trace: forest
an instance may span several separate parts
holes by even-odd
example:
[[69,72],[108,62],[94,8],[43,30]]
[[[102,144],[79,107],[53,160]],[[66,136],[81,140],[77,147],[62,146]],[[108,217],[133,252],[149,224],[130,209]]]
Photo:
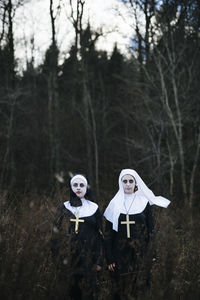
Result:
[[[13,28],[16,10],[27,1],[23,0],[0,0],[0,264],[1,268],[0,281],[0,295],[2,300],[35,299],[55,299],[55,285],[59,286],[58,271],[52,263],[49,242],[51,235],[52,224],[57,206],[68,199],[68,181],[71,175],[77,173],[86,174],[90,181],[95,198],[102,212],[118,189],[118,175],[123,168],[131,168],[137,171],[156,195],[162,195],[172,202],[167,209],[152,207],[155,221],[158,258],[152,267],[151,286],[148,291],[140,295],[139,299],[178,299],[183,300],[200,299],[200,239],[199,235],[200,189],[199,181],[200,175],[200,92],[199,88],[200,76],[200,2],[196,0],[120,0],[132,16],[134,26],[129,48],[129,55],[122,54],[116,42],[110,55],[104,50],[97,49],[96,45],[102,34],[102,30],[94,30],[92,24],[83,25],[84,5],[87,0],[60,0],[68,2],[75,37],[70,49],[65,55],[65,59],[60,61],[60,50],[57,43],[56,24],[57,9],[54,4],[54,0],[49,0],[48,10],[51,23],[51,42],[40,65],[36,65],[34,56],[27,60],[25,68],[20,73],[15,49],[16,45],[16,36]],[[109,297],[109,279],[105,265],[99,277],[99,300]],[[138,17],[139,13],[143,16],[143,25]],[[33,38],[30,45],[34,48]]]

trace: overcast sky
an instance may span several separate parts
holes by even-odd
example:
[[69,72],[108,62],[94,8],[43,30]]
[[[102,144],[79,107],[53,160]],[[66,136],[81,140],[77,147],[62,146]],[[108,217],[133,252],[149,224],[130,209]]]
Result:
[[[16,45],[16,57],[18,58],[20,66],[24,65],[27,56],[29,59],[31,56],[30,38],[34,36],[34,42],[35,46],[34,55],[36,58],[36,64],[41,63],[44,57],[44,54],[51,42],[51,28],[49,10],[49,0],[31,0],[16,11],[15,24],[14,30]],[[103,49],[111,53],[115,42],[116,42],[122,53],[127,53],[128,46],[130,42],[130,38],[133,33],[131,26],[134,20],[129,16],[128,11],[119,0],[86,0],[83,19],[85,24],[90,20],[91,27],[95,29],[102,28],[105,36],[99,38],[97,46],[99,49]],[[74,30],[70,18],[71,10],[69,6],[69,0],[54,0],[55,8],[56,8],[60,2],[61,8],[60,13],[56,20],[57,38],[59,49],[62,53],[61,57],[66,56],[71,45],[74,39]],[[77,2],[74,0],[74,4]]]

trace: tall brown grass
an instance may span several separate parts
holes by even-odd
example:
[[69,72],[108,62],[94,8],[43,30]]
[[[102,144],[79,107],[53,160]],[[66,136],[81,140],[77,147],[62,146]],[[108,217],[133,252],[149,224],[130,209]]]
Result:
[[[0,196],[0,265],[1,269],[0,278],[0,300],[13,300],[24,299],[28,300],[57,299],[57,293],[63,289],[67,289],[67,279],[65,287],[59,281],[59,270],[53,262],[51,257],[50,244],[52,224],[57,206],[67,199],[62,192],[55,195],[38,195],[33,193],[21,195],[11,195],[7,192],[2,192]],[[154,207],[153,211],[155,219],[156,230],[156,237],[157,259],[151,266],[150,286],[148,289],[143,287],[140,289],[138,284],[137,295],[138,299],[168,299],[195,300],[199,299],[200,281],[200,243],[198,215],[192,215],[192,222],[191,219],[191,212],[185,209],[178,209],[172,205],[167,210]],[[109,299],[112,292],[110,277],[104,261],[104,268],[98,276],[98,299]],[[128,287],[124,294],[129,295],[130,291]],[[132,288],[133,283],[130,281],[127,286]],[[105,203],[101,203],[100,208],[105,207]],[[129,299],[136,299],[131,294]]]

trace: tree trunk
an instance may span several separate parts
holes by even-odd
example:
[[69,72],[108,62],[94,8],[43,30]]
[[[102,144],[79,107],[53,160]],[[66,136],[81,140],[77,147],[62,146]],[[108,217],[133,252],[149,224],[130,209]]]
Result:
[[59,108],[58,86],[57,79],[57,64],[58,52],[56,43],[56,39],[55,20],[53,9],[53,0],[50,0],[50,15],[51,19],[52,39],[52,43],[50,47],[50,70],[47,81],[48,83],[48,116],[49,132],[50,154],[50,169],[51,181],[52,181],[56,173],[60,172],[60,151],[59,128],[58,122]]
[[192,209],[193,205],[194,189],[194,185],[195,173],[196,171],[199,158],[200,150],[200,128],[199,126],[198,131],[197,142],[196,151],[194,159],[193,166],[190,178],[190,190],[189,201],[189,205]]

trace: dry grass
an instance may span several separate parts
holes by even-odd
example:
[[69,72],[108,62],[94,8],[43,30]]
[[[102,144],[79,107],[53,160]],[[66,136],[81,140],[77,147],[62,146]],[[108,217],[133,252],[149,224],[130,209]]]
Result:
[[[18,196],[10,195],[5,192],[0,195],[0,206],[1,210],[0,223],[0,264],[1,268],[0,281],[0,290],[1,300],[13,300],[24,299],[29,300],[56,299],[58,290],[67,289],[67,280],[65,286],[59,282],[59,271],[53,263],[51,258],[50,245],[51,232],[56,206],[63,201],[63,195],[50,196],[27,195]],[[144,290],[144,286],[140,289],[140,282],[137,283],[138,299],[176,299],[187,300],[192,299],[196,300],[199,299],[200,280],[200,243],[198,218],[193,217],[193,222],[191,222],[191,215],[187,210],[171,214],[170,210],[162,210],[157,207],[154,211],[156,223],[156,235],[158,258],[151,268],[151,284],[150,288]],[[111,283],[109,275],[105,265],[102,272],[98,276],[98,288],[99,300],[109,299],[111,292]],[[129,295],[134,285],[130,282],[126,291],[127,299],[136,299]]]

